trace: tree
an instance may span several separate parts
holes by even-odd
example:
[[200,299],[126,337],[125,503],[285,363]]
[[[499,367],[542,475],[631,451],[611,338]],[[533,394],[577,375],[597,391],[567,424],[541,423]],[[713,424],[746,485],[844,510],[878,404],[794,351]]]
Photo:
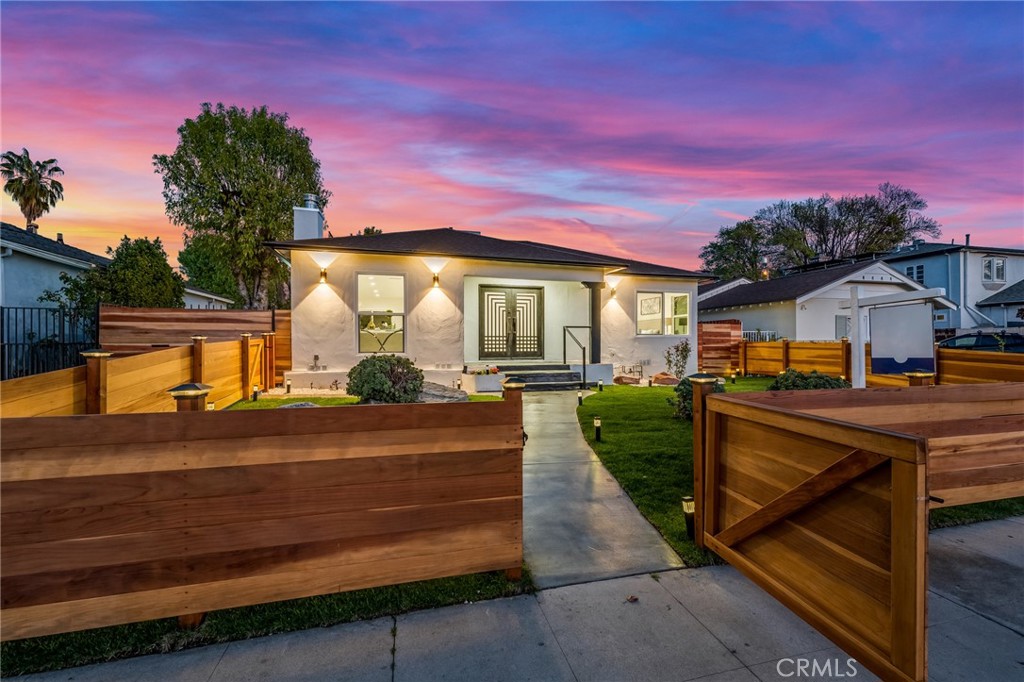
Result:
[[921,213],[928,205],[916,192],[890,183],[882,183],[876,195],[844,196],[837,200],[827,194],[800,202],[780,201],[757,211],[751,219],[720,229],[718,236],[700,251],[705,269],[723,278],[744,276],[756,279],[760,268],[754,264],[767,263],[772,275],[816,260],[828,261],[869,253],[887,252],[922,235],[937,237],[941,234],[939,223]]
[[124,236],[116,249],[108,247],[107,254],[112,257],[110,263],[73,276],[61,272],[60,278],[63,285],[59,291],[47,290],[40,296],[39,301],[56,303],[60,309],[83,318],[89,317],[100,303],[131,307],[184,307],[184,279],[172,270],[159,237],[151,241],[144,237],[135,239]]
[[189,283],[206,290],[233,299],[235,307],[241,307],[242,299],[238,289],[238,284],[232,273],[230,266],[226,258],[220,250],[221,241],[210,235],[202,234],[186,239],[185,249],[179,252],[178,259],[182,272],[187,276]]
[[22,153],[18,154],[13,151],[6,151],[0,158],[0,175],[5,181],[4,190],[18,205],[26,220],[26,227],[34,225],[37,220],[63,199],[63,185],[55,178],[65,173],[56,163],[56,159],[32,162],[28,149],[23,148]]
[[245,308],[264,308],[286,302],[288,273],[274,252],[263,244],[268,241],[292,239],[292,209],[306,193],[316,193],[323,208],[332,194],[323,187],[319,161],[311,154],[310,140],[301,129],[288,126],[288,115],[271,112],[265,107],[249,109],[202,103],[200,115],[178,127],[179,143],[172,155],[154,155],[154,168],[163,177],[166,212],[172,222],[184,228],[186,241],[207,235],[227,264]]

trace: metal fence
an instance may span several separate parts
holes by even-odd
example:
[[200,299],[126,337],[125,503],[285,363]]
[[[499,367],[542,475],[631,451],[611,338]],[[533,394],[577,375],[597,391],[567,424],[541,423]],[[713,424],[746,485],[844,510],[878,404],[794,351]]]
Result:
[[744,330],[742,333],[743,340],[749,342],[771,342],[779,340],[779,335],[777,331],[768,331],[762,330],[748,331]]
[[4,380],[72,367],[85,364],[80,352],[97,347],[96,333],[97,325],[95,317],[70,314],[56,308],[34,307],[1,307],[0,312],[0,379]]

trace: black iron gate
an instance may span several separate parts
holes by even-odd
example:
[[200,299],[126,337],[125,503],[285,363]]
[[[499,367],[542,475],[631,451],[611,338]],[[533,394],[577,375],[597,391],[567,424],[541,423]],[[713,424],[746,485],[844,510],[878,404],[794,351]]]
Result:
[[35,307],[1,307],[0,312],[0,379],[4,380],[77,366],[84,364],[81,352],[97,347],[96,330],[98,326],[94,317],[71,314],[57,308]]

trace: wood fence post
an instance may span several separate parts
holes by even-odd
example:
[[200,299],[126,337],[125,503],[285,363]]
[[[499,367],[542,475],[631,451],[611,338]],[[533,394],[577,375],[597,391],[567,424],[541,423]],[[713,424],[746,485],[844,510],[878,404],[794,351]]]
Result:
[[691,382],[692,396],[693,432],[693,466],[694,492],[693,496],[695,501],[694,522],[695,533],[692,539],[697,547],[704,549],[704,473],[707,419],[706,418],[706,400],[713,390],[718,378],[713,375],[700,373],[686,377]]
[[935,373],[924,371],[911,371],[902,373],[908,378],[910,387],[923,386],[929,386],[934,384]]
[[250,343],[252,334],[247,332],[241,334],[241,390],[242,400],[250,396],[251,386],[250,381],[251,377],[250,356]]
[[746,340],[741,338],[739,342],[738,358],[739,370],[740,375],[745,377],[747,374],[747,344]]
[[781,340],[781,358],[782,366],[781,371],[784,372],[789,368],[789,342],[788,338],[784,337]]
[[[505,381],[502,385],[502,392],[503,400],[507,402],[510,408],[515,411],[518,416],[518,421],[521,431],[523,422],[522,413],[523,391],[525,387],[525,383]],[[505,573],[506,579],[510,581],[520,581],[522,578],[522,567],[521,562],[517,566],[506,568]],[[525,446],[528,435],[523,431],[522,440],[522,445]],[[522,459],[522,453],[520,449],[520,459]]]
[[199,335],[192,335],[191,339],[193,343],[192,354],[192,382],[199,384],[204,382],[205,348],[205,342],[207,337]]
[[851,380],[851,346],[849,338],[845,336],[841,338],[841,359],[840,363],[841,367],[841,377],[848,381]]
[[941,355],[941,348],[937,342],[933,344],[933,352],[934,370],[935,374],[934,381],[936,385],[943,383],[941,373],[940,359]]
[[276,385],[276,378],[275,374],[276,364],[276,335],[274,331],[261,333],[264,343],[264,357],[263,370],[265,388],[268,390]]
[[212,387],[208,385],[196,382],[179,385],[167,391],[176,400],[176,412],[189,412],[206,411],[207,397]]
[[80,354],[86,358],[86,414],[107,414],[107,388],[108,360],[113,353],[100,349],[85,351]]

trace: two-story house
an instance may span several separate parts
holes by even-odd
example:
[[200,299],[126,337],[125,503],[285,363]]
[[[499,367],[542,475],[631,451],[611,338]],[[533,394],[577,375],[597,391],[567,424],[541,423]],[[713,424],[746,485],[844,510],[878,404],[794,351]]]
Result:
[[958,305],[956,309],[935,311],[933,328],[954,333],[986,328],[1002,328],[1020,325],[1022,321],[1009,314],[1002,298],[996,295],[1017,285],[1024,279],[1024,249],[997,247],[971,246],[969,234],[965,244],[928,243],[918,240],[882,257],[894,269],[928,288],[941,287],[946,290],[946,298]]

